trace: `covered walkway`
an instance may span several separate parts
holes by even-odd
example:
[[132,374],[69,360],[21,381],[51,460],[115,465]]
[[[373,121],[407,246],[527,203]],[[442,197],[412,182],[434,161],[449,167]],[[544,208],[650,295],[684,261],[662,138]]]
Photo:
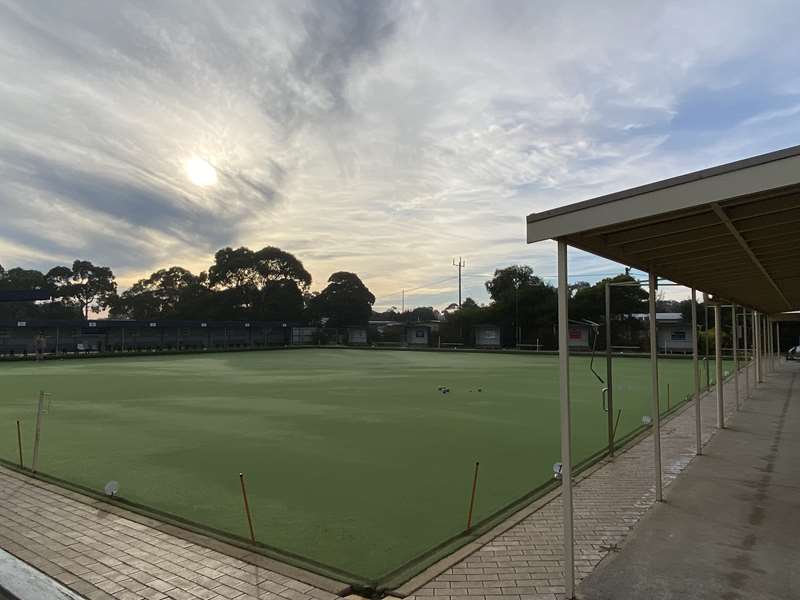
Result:
[[690,464],[668,489],[664,503],[658,504],[641,520],[619,552],[609,554],[578,588],[578,597],[587,600],[619,600],[647,598],[653,600],[718,598],[722,599],[775,600],[800,597],[800,494],[800,363],[787,361],[753,395],[733,417],[728,428],[719,432],[704,449],[704,455]]
[[[774,373],[781,345],[779,324],[786,312],[800,310],[800,255],[794,249],[800,217],[800,145],[527,216],[527,237],[529,244],[549,239],[557,241],[561,424],[561,464],[558,469],[562,482],[565,596],[575,598],[576,571],[575,546],[579,541],[575,533],[576,512],[573,505],[573,483],[568,328],[570,290],[567,249],[571,246],[648,272],[651,379],[651,413],[655,494],[657,503],[663,501],[664,476],[657,354],[656,300],[660,280],[690,288],[692,327],[697,332],[697,292],[702,291],[705,305],[714,307],[714,347],[718,382],[722,377],[723,311],[730,311],[734,362],[753,357],[756,382],[762,383]],[[693,351],[697,438],[696,452],[702,454],[702,424],[697,339],[694,335]],[[737,383],[733,399],[724,394],[724,385],[716,388],[717,426],[725,429],[727,405],[741,406]],[[607,384],[608,410],[612,414],[613,384],[609,376]],[[752,449],[737,439],[743,458],[752,456]],[[720,491],[719,500],[733,511],[735,503]],[[669,557],[675,562],[687,554],[680,546]],[[606,285],[606,322],[610,331],[609,289]],[[689,518],[683,525],[687,532],[702,524]],[[645,545],[645,553],[656,553],[658,546]],[[725,553],[719,552],[716,559],[725,560]],[[738,383],[738,369],[734,369],[734,378]],[[610,374],[611,353],[607,353]]]

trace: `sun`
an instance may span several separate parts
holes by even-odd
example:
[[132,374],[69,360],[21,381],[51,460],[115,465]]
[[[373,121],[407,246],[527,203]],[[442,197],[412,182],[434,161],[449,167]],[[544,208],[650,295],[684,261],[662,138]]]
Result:
[[194,157],[185,162],[185,168],[187,176],[192,183],[198,186],[205,187],[215,185],[218,181],[216,169],[207,161],[201,158]]

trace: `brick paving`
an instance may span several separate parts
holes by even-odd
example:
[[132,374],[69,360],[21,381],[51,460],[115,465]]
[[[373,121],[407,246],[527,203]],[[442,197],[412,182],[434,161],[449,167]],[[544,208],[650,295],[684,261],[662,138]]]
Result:
[[[103,509],[74,494],[67,494],[0,467],[0,546],[91,600],[167,600],[333,600],[337,595],[308,584]],[[563,597],[561,501],[558,497],[419,589],[410,598],[451,600],[556,600]],[[576,562],[577,575],[584,577],[622,539],[654,501],[652,456],[652,439],[648,436],[579,482],[574,489]],[[694,457],[694,410],[691,404],[662,426],[662,449],[665,485],[675,478]],[[713,393],[702,399],[704,440],[708,440],[716,429]],[[725,385],[727,414],[734,412],[732,384]]]
[[[563,564],[562,505],[560,497],[556,498],[454,566],[448,569],[408,596],[408,600],[562,600],[565,596]],[[607,553],[613,552],[641,517],[655,502],[652,436],[648,435],[573,487],[573,493],[576,579],[580,580],[591,572]],[[665,486],[675,479],[696,455],[695,405],[690,403],[675,416],[662,424],[662,466]],[[716,399],[713,391],[701,399],[703,444],[716,432]],[[729,382],[723,387],[727,417],[736,412],[733,383]],[[744,394],[744,378],[740,376],[740,388]]]
[[90,600],[233,600],[333,600],[336,595],[272,571],[177,537],[62,494],[50,486],[42,486],[4,468],[0,468],[0,547],[44,572]]

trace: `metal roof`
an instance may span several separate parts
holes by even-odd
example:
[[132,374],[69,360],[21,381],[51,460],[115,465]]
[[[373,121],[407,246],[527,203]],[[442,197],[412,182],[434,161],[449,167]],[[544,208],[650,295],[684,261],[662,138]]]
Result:
[[768,313],[800,309],[800,145],[790,148],[527,216],[527,242],[561,238],[572,246],[621,263]]

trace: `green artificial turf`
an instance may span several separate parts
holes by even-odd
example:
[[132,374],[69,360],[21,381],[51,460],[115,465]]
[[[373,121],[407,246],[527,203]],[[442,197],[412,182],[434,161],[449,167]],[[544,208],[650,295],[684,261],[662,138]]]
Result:
[[[351,578],[371,583],[464,529],[475,461],[481,461],[474,521],[484,518],[552,478],[552,465],[559,460],[558,364],[556,356],[437,352],[303,349],[280,351],[8,363],[0,364],[0,458],[17,461],[16,419],[22,419],[26,464],[30,462],[38,390],[53,394],[42,432],[40,471],[99,491],[108,480],[119,480],[122,498],[241,536],[248,536],[237,474],[244,471],[259,541],[352,574]],[[587,357],[570,359],[575,462],[585,459],[606,445],[606,417],[601,408],[601,385],[590,372]],[[649,410],[649,360],[615,359],[615,406],[623,410],[617,438],[635,429]],[[660,360],[661,390],[669,383],[674,403],[691,391],[691,360]],[[606,362],[601,358],[594,365],[603,376]]]

